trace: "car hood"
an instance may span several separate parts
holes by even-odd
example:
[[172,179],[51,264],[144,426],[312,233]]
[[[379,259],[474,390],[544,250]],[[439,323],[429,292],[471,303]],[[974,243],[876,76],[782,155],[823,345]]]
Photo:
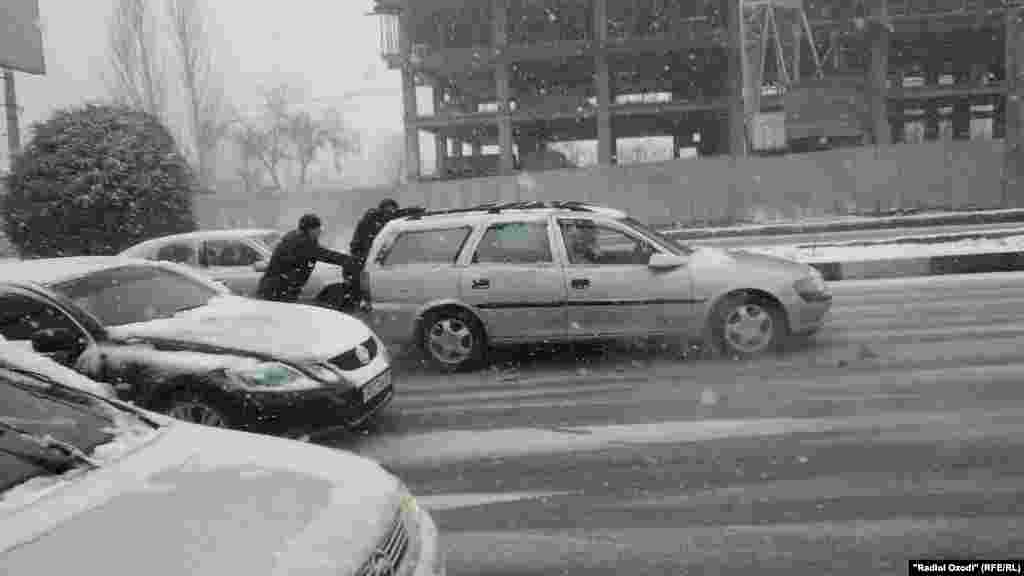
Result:
[[773,270],[798,276],[803,276],[807,274],[810,267],[806,264],[784,258],[763,254],[751,252],[741,249],[725,249],[714,247],[699,247],[694,256],[703,262],[722,265],[732,268],[747,270],[754,268],[761,272]]
[[343,451],[263,436],[175,423],[158,439],[106,467],[91,472],[12,512],[0,507],[0,574],[103,574],[107,576],[222,576],[229,573],[253,576],[332,576],[355,573],[396,518],[405,491],[399,480],[371,461]]
[[359,319],[337,311],[313,306],[265,301],[232,296],[214,298],[208,305],[181,313],[172,318],[161,319],[109,328],[109,333],[116,338],[132,338],[181,342],[242,351],[284,359],[326,358],[353,347],[369,338],[371,334],[369,327]]

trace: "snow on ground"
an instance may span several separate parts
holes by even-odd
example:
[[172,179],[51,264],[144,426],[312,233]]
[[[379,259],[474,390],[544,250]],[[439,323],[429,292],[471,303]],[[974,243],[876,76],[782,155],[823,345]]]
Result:
[[992,228],[986,227],[984,231],[980,232],[976,230],[972,232],[953,233],[917,234],[907,234],[900,236],[888,237],[878,240],[850,240],[843,242],[817,242],[803,243],[797,246],[801,248],[850,247],[873,247],[904,243],[912,244],[916,243],[949,244],[965,240],[1000,239],[1007,237],[1024,235],[1024,227],[1017,225],[1012,227]]
[[859,215],[816,217],[803,218],[796,220],[780,220],[772,222],[744,224],[732,226],[714,227],[674,227],[662,231],[666,233],[697,233],[718,234],[723,232],[769,230],[782,226],[816,226],[832,224],[908,222],[934,219],[939,218],[964,217],[988,215],[994,216],[1024,213],[1023,209],[1003,209],[999,210],[951,211],[930,211],[907,215],[878,217]]
[[825,246],[803,245],[744,247],[746,251],[777,256],[808,263],[850,262],[918,258],[959,255],[1014,252],[1024,252],[1024,234],[999,238],[973,238],[950,242],[925,244],[917,243],[900,243],[880,245],[843,245]]

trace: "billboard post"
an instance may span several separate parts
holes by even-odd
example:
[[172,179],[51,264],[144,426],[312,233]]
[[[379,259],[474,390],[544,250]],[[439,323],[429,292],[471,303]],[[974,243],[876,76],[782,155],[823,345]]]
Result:
[[11,161],[20,150],[19,108],[17,100],[14,71],[37,75],[45,75],[46,71],[38,0],[5,0],[4,18],[0,24],[0,66],[3,70],[6,119],[8,138],[8,154]]

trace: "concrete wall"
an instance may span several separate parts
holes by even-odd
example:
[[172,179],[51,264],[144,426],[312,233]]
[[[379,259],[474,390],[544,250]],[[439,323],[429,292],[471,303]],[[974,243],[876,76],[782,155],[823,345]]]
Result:
[[1002,143],[997,141],[958,141],[892,146],[880,152],[873,148],[854,148],[772,158],[747,158],[736,161],[723,157],[676,160],[664,163],[564,170],[494,178],[414,183],[401,190],[385,188],[357,190],[317,189],[304,194],[277,195],[266,193],[247,195],[238,189],[222,188],[218,194],[197,199],[197,212],[203,228],[252,225],[292,227],[303,212],[315,211],[325,218],[331,230],[348,231],[362,212],[386,196],[396,197],[402,205],[425,205],[432,208],[454,208],[482,202],[543,199],[583,200],[626,209],[639,218],[655,225],[761,214],[773,216],[793,217],[832,214],[840,206],[863,209],[928,206],[998,208],[1001,197]]

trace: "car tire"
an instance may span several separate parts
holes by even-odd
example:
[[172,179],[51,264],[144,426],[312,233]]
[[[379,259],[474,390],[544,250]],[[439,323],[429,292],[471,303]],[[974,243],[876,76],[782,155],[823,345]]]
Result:
[[452,308],[428,313],[423,319],[420,345],[425,358],[435,368],[443,372],[462,372],[476,368],[483,362],[486,352],[485,334],[481,323],[471,314],[463,310]]
[[723,357],[737,359],[745,359],[783,351],[788,331],[785,315],[781,307],[776,303],[764,297],[746,294],[729,295],[717,306],[710,320],[711,353],[713,357]]
[[168,416],[191,423],[220,428],[231,428],[232,424],[224,411],[202,394],[194,390],[182,389],[173,393],[167,401],[163,411]]

